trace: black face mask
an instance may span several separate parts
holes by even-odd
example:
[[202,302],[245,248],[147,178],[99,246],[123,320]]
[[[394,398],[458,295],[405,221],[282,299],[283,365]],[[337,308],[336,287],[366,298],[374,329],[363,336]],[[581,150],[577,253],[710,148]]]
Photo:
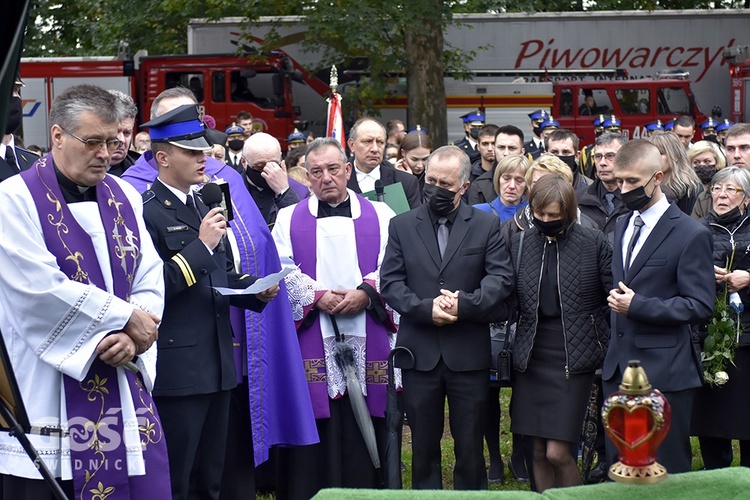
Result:
[[270,188],[265,178],[260,174],[262,173],[248,166],[245,171],[248,178],[256,187],[263,189],[268,189]]
[[700,165],[694,167],[695,172],[703,184],[706,185],[710,183],[717,170],[715,165]]
[[539,219],[535,216],[533,216],[533,225],[539,229],[545,236],[550,237],[554,237],[560,234],[568,225],[561,219],[549,221],[543,221]]
[[455,209],[454,200],[457,193],[435,185],[427,183],[425,183],[423,191],[423,202],[428,205],[431,210],[438,215],[446,215],[450,213]]
[[559,159],[569,167],[573,173],[577,172],[578,170],[578,166],[576,162],[575,155],[570,155],[572,156],[557,156],[558,160]]
[[718,224],[724,226],[728,226],[738,221],[743,215],[738,206],[734,208],[722,215],[718,215],[713,209],[711,212],[715,218]]
[[22,126],[23,110],[22,101],[20,97],[12,96],[9,105],[8,115],[5,133],[7,135],[12,134]]
[[243,148],[244,144],[244,140],[240,139],[234,139],[228,141],[228,146],[230,150],[235,151],[241,151]]
[[533,133],[539,138],[542,132],[542,131],[541,127],[537,126],[534,126],[533,129]]
[[476,141],[477,140],[478,140],[479,131],[481,127],[471,127],[469,131],[469,133],[470,137]]
[[651,181],[655,175],[655,172],[643,187],[641,186],[625,193],[621,193],[621,200],[627,209],[633,211],[639,211],[648,204],[652,197],[655,190],[655,186],[651,195],[646,195],[645,188]]

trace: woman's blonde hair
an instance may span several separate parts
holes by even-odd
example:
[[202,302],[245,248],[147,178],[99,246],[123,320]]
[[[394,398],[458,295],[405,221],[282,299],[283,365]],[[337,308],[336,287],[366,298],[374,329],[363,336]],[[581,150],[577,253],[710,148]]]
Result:
[[572,185],[573,181],[573,173],[569,167],[557,157],[550,153],[544,153],[537,159],[533,161],[527,170],[525,175],[526,185],[530,186],[535,172],[542,171],[547,171],[563,178]]

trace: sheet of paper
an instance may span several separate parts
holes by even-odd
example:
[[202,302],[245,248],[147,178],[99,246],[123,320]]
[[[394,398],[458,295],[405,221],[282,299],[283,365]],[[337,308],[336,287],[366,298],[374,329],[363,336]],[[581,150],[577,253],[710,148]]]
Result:
[[245,289],[236,289],[221,287],[212,287],[221,294],[226,296],[237,295],[250,295],[259,293],[269,288],[280,281],[292,271],[294,270],[294,267],[286,267],[279,272],[271,274],[259,279],[250,286]]

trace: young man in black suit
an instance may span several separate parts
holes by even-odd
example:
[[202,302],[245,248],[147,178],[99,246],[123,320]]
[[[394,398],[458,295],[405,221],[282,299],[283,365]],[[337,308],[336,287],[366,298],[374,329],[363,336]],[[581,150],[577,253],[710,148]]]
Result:
[[[218,500],[224,463],[231,390],[237,385],[229,312],[230,300],[212,287],[247,288],[256,278],[234,272],[230,245],[219,246],[225,236],[227,224],[220,207],[209,209],[193,191],[192,186],[204,182],[205,151],[212,146],[205,138],[205,128],[198,116],[197,105],[182,105],[143,125],[150,130],[154,158],[158,165],[159,175],[150,190],[144,193],[144,218],[147,228],[164,263],[166,305],[159,330],[157,371],[154,398],[161,415],[168,447],[173,499],[184,499],[196,497]],[[278,284],[260,294],[236,296],[230,301],[232,305],[259,311],[277,294]]]
[[16,146],[13,134],[21,127],[23,115],[23,107],[20,93],[20,89],[24,84],[18,75],[13,85],[13,90],[9,105],[6,128],[0,142],[0,182],[14,175],[31,167],[35,161],[39,159],[39,156],[32,152]]
[[[629,360],[640,360],[652,386],[664,393],[671,406],[672,418],[670,431],[658,451],[657,459],[671,474],[691,471],[691,451],[689,437],[693,390],[702,385],[702,369],[698,352],[694,349],[691,326],[710,319],[715,295],[712,236],[707,229],[668,201],[660,189],[664,177],[659,149],[645,140],[635,140],[622,145],[615,158],[614,174],[621,191],[621,200],[632,212],[619,218],[615,229],[612,268],[615,287],[607,298],[612,312],[611,335],[602,375],[605,396],[616,391]],[[610,465],[618,459],[614,444],[607,439],[607,458]]]
[[513,270],[509,252],[498,230],[499,220],[495,215],[474,210],[460,199],[469,186],[470,162],[468,156],[455,146],[445,146],[435,151],[426,161],[425,205],[391,219],[389,239],[381,270],[381,293],[388,304],[402,314],[397,343],[413,351],[416,363],[414,369],[403,370],[404,402],[413,437],[413,488],[418,489],[442,489],[440,448],[446,396],[450,407],[450,426],[456,445],[455,489],[487,489],[483,448],[486,396],[489,382],[490,352],[489,323],[505,319],[503,303],[509,298],[513,288]]

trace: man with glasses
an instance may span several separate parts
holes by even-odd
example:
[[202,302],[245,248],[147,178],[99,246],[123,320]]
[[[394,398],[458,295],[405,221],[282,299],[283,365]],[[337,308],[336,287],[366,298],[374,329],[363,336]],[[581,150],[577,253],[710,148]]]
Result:
[[[388,238],[388,223],[395,214],[385,203],[371,202],[347,188],[347,180],[353,175],[352,166],[335,138],[317,138],[309,145],[305,163],[313,195],[294,206],[281,209],[272,234],[283,265],[297,268],[285,278],[297,331],[321,444],[289,449],[290,469],[278,486],[288,490],[276,492],[279,498],[308,499],[325,487],[377,488],[381,483],[352,411],[354,398],[366,401],[380,455],[385,452],[385,372],[388,354],[395,341],[395,325],[379,293],[379,272]],[[351,393],[342,367],[334,357],[340,342],[352,348],[352,364],[362,385],[357,394]]]
[[[164,305],[163,266],[143,223],[141,198],[131,186],[107,173],[113,152],[122,144],[117,138],[119,118],[114,95],[96,86],[82,85],[69,88],[54,99],[50,113],[51,153],[20,174],[0,183],[0,204],[4,209],[0,224],[0,258],[4,264],[0,279],[0,326],[31,425],[59,429],[50,436],[27,435],[54,476],[60,479],[68,498],[80,498],[93,492],[117,492],[112,498],[168,498],[170,494],[165,442],[159,417],[150,394],[155,382],[157,328]],[[0,468],[3,472],[3,497],[10,499],[50,499],[54,497],[15,437],[3,432],[0,436]],[[70,436],[61,437],[61,429],[70,425]],[[87,433],[101,426],[107,434]],[[105,460],[109,467],[96,467]]]
[[732,166],[750,168],[750,124],[746,123],[739,123],[732,126],[729,130],[726,136],[726,150],[727,162]]
[[620,193],[613,172],[614,162],[617,151],[628,141],[627,137],[618,133],[607,132],[599,136],[595,141],[593,159],[595,163],[597,174],[593,184],[584,189],[577,191],[576,194],[581,212],[595,222],[597,228],[609,236],[614,232],[616,219],[628,211],[621,202]]
[[290,188],[290,183],[281,156],[281,147],[279,141],[274,137],[268,134],[260,132],[252,135],[246,140],[242,150],[241,162],[245,173],[244,177],[246,187],[252,196],[269,228],[272,228],[275,222],[278,210],[285,207],[296,204],[300,199],[295,190]]

